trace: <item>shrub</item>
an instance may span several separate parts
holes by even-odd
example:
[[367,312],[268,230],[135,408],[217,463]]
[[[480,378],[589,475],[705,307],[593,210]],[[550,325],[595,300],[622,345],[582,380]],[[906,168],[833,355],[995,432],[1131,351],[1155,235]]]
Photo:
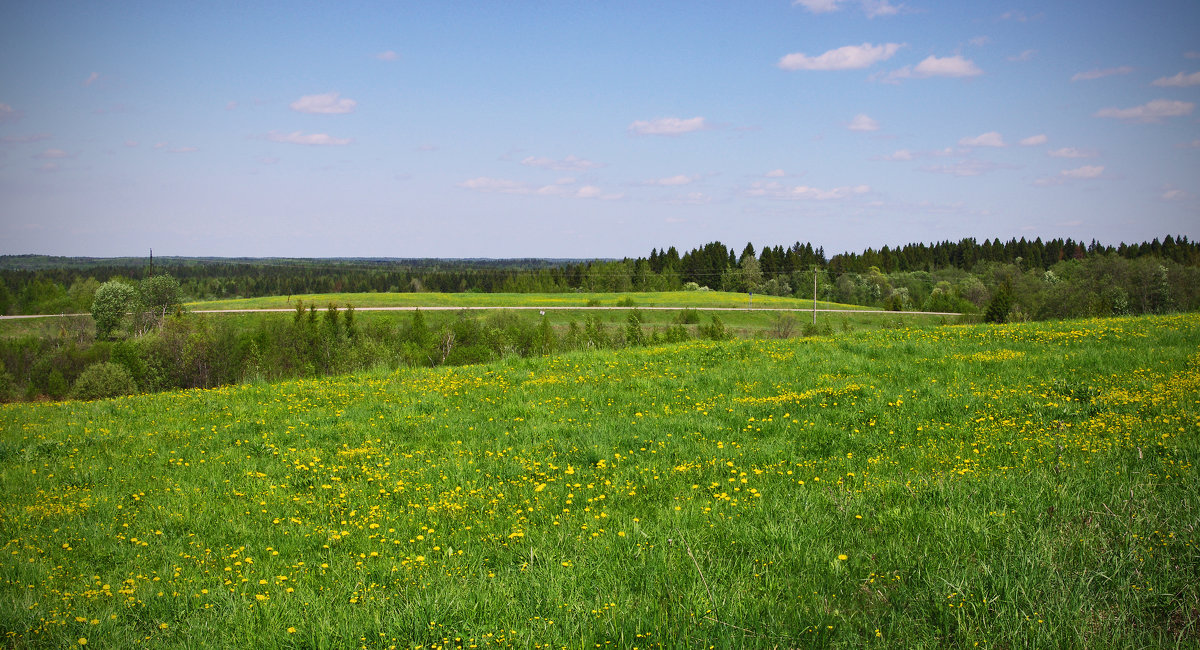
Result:
[[121,364],[109,362],[100,362],[88,366],[80,375],[76,381],[72,393],[72,397],[87,400],[100,399],[131,394],[136,391],[135,384],[128,370]]
[[119,282],[111,281],[103,284],[96,290],[91,310],[92,315],[96,325],[98,338],[108,338],[120,323],[136,298],[136,292],[132,287]]

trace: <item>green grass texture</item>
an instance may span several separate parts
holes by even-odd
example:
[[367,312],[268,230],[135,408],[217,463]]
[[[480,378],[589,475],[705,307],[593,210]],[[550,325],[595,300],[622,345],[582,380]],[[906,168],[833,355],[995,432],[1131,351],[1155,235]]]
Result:
[[6,647],[294,648],[393,647],[1003,647],[1195,647],[1200,637],[1200,562],[1195,529],[1200,517],[1200,316],[1179,315],[1027,324],[877,330],[803,339],[708,342],[506,361],[490,365],[387,372],[81,402],[0,405],[0,638]]

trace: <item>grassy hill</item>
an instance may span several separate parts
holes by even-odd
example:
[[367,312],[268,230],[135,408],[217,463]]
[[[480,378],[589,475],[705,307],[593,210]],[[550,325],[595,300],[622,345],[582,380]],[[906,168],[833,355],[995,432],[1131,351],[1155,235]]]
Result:
[[1152,646],[1196,644],[1200,622],[1197,459],[1200,446],[1200,317],[1184,315],[1020,325],[894,329],[804,340],[705,342],[469,366],[187,391],[103,401],[0,405],[0,540],[0,632],[8,646],[293,647],[399,646],[493,647],[708,645],[746,647],[857,645]]

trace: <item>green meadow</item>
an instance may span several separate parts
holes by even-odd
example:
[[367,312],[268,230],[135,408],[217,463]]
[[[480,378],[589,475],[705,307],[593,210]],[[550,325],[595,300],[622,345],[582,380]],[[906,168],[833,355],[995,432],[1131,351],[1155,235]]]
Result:
[[[525,308],[548,307],[560,308],[596,306],[612,307],[741,308],[748,307],[778,309],[812,309],[813,300],[763,295],[713,291],[667,291],[658,292],[584,293],[355,293],[321,294],[218,300],[188,303],[186,307],[193,310],[294,308],[297,300],[323,308],[331,302],[338,305],[352,304],[356,307],[520,307]],[[817,308],[857,310],[870,309],[862,306],[818,301]]]
[[711,341],[509,360],[488,365],[400,370],[79,402],[0,405],[0,632],[7,647],[569,647],[1195,647],[1200,641],[1200,484],[1200,317],[1191,314],[988,326],[898,327],[799,339]]

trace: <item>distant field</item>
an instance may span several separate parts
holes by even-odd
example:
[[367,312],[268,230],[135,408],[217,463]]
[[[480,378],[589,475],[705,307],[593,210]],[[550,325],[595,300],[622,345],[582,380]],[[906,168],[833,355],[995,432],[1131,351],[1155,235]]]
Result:
[[[233,309],[293,308],[297,300],[323,308],[331,302],[341,306],[351,304],[356,307],[514,307],[518,306],[583,307],[593,303],[599,306],[622,306],[622,301],[632,301],[636,307],[736,308],[747,307],[785,309],[812,309],[812,301],[792,298],[754,295],[752,303],[748,295],[723,292],[681,292],[508,294],[500,293],[368,293],[280,296],[187,303],[187,307],[194,310]],[[868,307],[819,301],[818,308],[864,310]]]
[[1200,625],[1200,473],[1200,316],[1184,315],[1015,325],[882,330],[828,338],[705,342],[468,366],[178,392],[113,400],[0,406],[0,630],[8,647],[181,647],[675,647],[934,647],[1195,647]]

